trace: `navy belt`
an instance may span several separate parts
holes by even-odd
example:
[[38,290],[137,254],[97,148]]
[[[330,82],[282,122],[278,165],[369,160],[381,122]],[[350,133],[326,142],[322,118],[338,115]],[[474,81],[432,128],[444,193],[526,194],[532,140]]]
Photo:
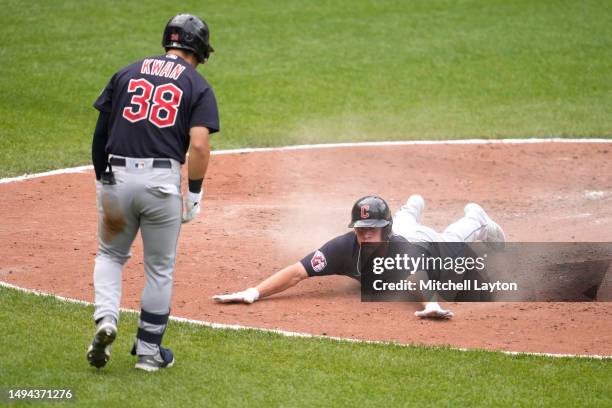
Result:
[[[152,167],[155,168],[161,168],[170,169],[172,168],[172,164],[170,160],[166,159],[154,159],[153,162]],[[112,166],[115,166],[126,167],[126,159],[124,158],[115,157],[111,157],[110,161],[109,161]]]

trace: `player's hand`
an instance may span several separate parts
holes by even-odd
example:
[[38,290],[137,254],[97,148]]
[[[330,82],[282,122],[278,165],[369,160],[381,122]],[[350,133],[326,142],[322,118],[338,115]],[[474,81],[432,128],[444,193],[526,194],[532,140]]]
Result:
[[454,313],[450,310],[442,309],[440,305],[434,302],[429,302],[426,306],[424,310],[418,311],[415,312],[415,316],[422,318],[427,318],[448,319],[453,317]]
[[212,297],[215,301],[222,303],[242,303],[251,304],[259,299],[259,291],[255,288],[250,288],[244,291],[223,295],[216,295]]
[[194,219],[201,211],[200,202],[202,198],[203,194],[203,189],[200,193],[196,193],[188,192],[185,206],[185,210],[182,217],[182,223],[186,223]]

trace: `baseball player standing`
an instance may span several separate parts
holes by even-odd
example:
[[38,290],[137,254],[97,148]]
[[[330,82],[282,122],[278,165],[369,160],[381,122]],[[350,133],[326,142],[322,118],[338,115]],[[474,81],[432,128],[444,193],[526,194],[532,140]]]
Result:
[[[96,332],[87,353],[87,359],[92,366],[103,367],[109,360],[111,346],[117,335],[123,266],[130,256],[130,249],[137,232],[141,230],[144,252],[145,285],[141,298],[141,313],[132,354],[139,356],[135,368],[151,371],[172,366],[174,362],[173,352],[161,346],[170,311],[176,250],[181,224],[192,220],[200,211],[200,204],[203,194],[202,186],[209,159],[209,135],[219,130],[218,108],[212,88],[196,70],[197,66],[206,62],[213,48],[209,45],[209,27],[195,15],[181,14],[172,18],[165,27],[162,44],[167,54],[143,59],[117,71],[94,104],[99,113],[92,145],[92,157],[96,175],[97,197],[99,216],[99,250],[96,258],[94,272]],[[189,188],[184,212],[181,188],[181,165],[185,163],[187,149],[189,153],[188,168]]]

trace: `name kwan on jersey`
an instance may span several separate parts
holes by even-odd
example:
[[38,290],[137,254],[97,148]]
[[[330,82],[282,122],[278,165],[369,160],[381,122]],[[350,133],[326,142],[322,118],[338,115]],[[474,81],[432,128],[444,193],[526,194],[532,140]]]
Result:
[[[159,59],[148,58],[143,61],[141,66],[140,73],[145,74],[152,75],[169,78],[177,80],[186,68],[186,67],[178,63],[171,61],[167,61]],[[167,56],[168,59],[172,57],[177,58],[174,56]]]

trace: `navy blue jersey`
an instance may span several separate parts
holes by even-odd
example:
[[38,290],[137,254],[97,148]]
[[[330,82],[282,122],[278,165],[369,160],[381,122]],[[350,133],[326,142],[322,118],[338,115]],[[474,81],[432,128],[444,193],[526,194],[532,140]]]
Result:
[[135,158],[171,158],[183,163],[189,146],[189,129],[199,125],[208,128],[211,134],[219,131],[219,115],[215,96],[213,90],[204,78],[188,63],[180,57],[170,54],[140,60],[122,69],[115,74],[94,104],[95,109],[110,114],[108,138],[106,145],[106,153]]
[[[309,276],[344,275],[361,281],[361,274],[360,267],[368,263],[368,259],[360,259],[365,255],[360,252],[360,246],[358,242],[354,230],[335,238],[327,242],[319,249],[309,254],[300,261],[305,268]],[[426,251],[422,248],[415,245],[405,246],[409,256],[418,257]],[[406,239],[398,235],[391,235],[389,242],[408,243]],[[377,255],[388,256],[391,254],[377,254]]]

